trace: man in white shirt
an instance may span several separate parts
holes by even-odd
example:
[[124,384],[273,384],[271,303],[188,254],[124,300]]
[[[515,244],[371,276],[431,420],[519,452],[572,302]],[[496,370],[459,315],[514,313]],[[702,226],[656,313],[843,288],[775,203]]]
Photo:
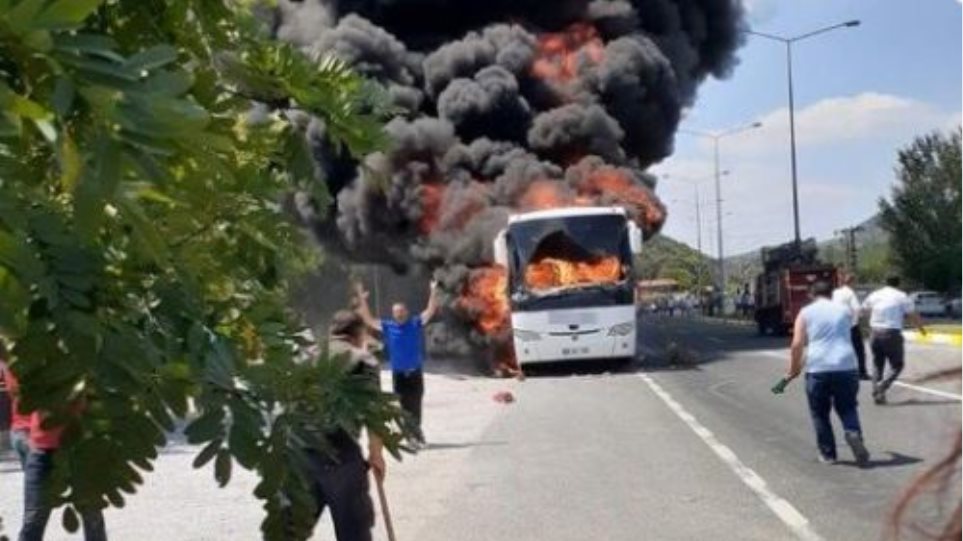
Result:
[[[863,303],[863,311],[870,314],[871,339],[870,346],[873,355],[874,369],[874,400],[878,405],[886,402],[885,393],[898,377],[904,366],[904,341],[902,333],[904,320],[908,318],[913,326],[917,327],[923,335],[927,333],[911,299],[899,289],[900,281],[899,277],[889,277],[886,286],[871,293]],[[890,366],[890,375],[884,379],[883,375],[887,359]]]
[[833,301],[847,308],[851,316],[851,340],[857,359],[858,375],[861,380],[870,380],[866,365],[866,354],[864,342],[860,326],[861,307],[856,294],[851,287],[855,280],[855,275],[851,273],[844,273],[841,278],[842,285],[834,290],[832,296]]

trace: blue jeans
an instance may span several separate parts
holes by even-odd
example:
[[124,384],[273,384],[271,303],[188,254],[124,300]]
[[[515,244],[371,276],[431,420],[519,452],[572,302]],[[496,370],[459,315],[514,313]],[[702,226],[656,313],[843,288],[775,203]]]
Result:
[[857,370],[814,373],[806,373],[806,390],[810,412],[816,433],[819,450],[823,458],[836,459],[836,446],[830,416],[831,410],[835,409],[845,431],[861,434],[861,429],[857,407],[857,398],[859,387],[859,380]]
[[30,451],[29,442],[29,431],[23,429],[11,430],[11,445],[16,454],[22,470],[26,468],[27,457]]
[[[53,458],[56,451],[51,451],[31,449],[28,455],[24,469],[24,509],[23,526],[19,535],[19,541],[42,541],[46,527],[52,511],[44,486],[53,468]],[[85,541],[107,541],[103,516],[100,510],[86,510],[81,513]]]

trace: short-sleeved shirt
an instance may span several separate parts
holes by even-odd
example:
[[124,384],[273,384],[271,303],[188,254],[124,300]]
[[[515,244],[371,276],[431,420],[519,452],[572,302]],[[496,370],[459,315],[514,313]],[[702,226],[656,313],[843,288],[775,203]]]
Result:
[[860,316],[860,305],[856,293],[848,286],[844,285],[834,290],[832,297],[833,301],[845,307],[850,311],[851,319],[851,325],[855,326],[859,324]]
[[914,303],[905,293],[898,289],[887,286],[872,292],[864,301],[863,308],[870,311],[870,327],[878,330],[902,330],[906,315],[915,311]]
[[19,412],[19,384],[17,379],[11,370],[0,360],[0,373],[1,371],[11,400],[11,430],[29,430],[30,424],[30,415]]
[[856,370],[856,359],[851,340],[851,319],[849,310],[843,306],[824,298],[819,298],[802,309],[799,315],[805,325],[807,340],[806,373],[815,373]]
[[381,321],[383,335],[392,371],[397,373],[421,370],[423,363],[423,325],[420,316],[413,316],[403,323],[399,323],[393,319],[387,317]]

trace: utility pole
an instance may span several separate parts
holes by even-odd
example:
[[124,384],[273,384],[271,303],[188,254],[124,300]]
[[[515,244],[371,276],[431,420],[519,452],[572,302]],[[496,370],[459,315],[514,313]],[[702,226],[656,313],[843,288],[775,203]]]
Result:
[[846,228],[836,231],[836,235],[842,235],[844,239],[845,253],[845,265],[852,274],[856,272],[858,262],[857,255],[856,234],[862,231],[864,227],[858,226]]
[[716,204],[717,226],[717,245],[719,290],[724,294],[726,282],[723,243],[722,201],[721,194],[721,180],[719,160],[719,136],[713,137],[714,155],[714,171]]
[[698,185],[698,183],[694,183],[695,199],[696,226],[697,234],[697,248],[698,252],[696,284],[700,290],[703,286],[703,273],[704,271],[702,245],[702,231],[701,208],[700,195]]
[[717,291],[724,295],[726,283],[726,275],[724,259],[723,240],[722,205],[723,201],[721,193],[721,177],[725,174],[720,169],[719,144],[721,139],[747,131],[761,127],[762,123],[757,121],[750,124],[737,127],[723,131],[710,132],[686,129],[679,129],[679,133],[684,133],[712,140],[713,146],[716,210],[717,236]]
[[[703,203],[700,192],[699,183],[705,178],[694,178],[665,173],[661,177],[665,179],[679,179],[692,182],[694,190],[694,201],[696,232],[696,242],[699,259],[696,271],[696,281],[700,291],[703,284],[704,276],[707,269],[703,259],[703,234],[702,209]],[[712,174],[712,178],[728,176],[731,172],[727,169]]]

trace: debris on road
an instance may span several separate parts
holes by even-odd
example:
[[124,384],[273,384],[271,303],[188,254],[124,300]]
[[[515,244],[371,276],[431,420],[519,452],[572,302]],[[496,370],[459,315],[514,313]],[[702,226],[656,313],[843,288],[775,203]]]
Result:
[[499,403],[508,404],[513,403],[515,400],[513,393],[509,391],[500,391],[495,393],[492,397],[494,401]]

